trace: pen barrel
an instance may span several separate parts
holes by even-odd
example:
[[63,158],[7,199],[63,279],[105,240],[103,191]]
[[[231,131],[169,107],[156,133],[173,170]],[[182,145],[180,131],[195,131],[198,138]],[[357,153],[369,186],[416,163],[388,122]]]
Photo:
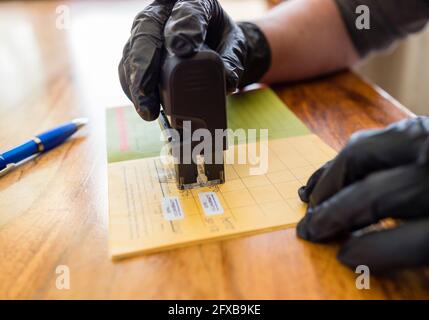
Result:
[[75,123],[70,123],[58,127],[51,130],[43,133],[37,136],[43,146],[43,151],[47,151],[56,147],[61,144],[77,131],[77,127]]
[[38,153],[38,145],[35,141],[31,140],[28,141],[12,149],[7,151],[0,155],[0,165],[0,169],[3,169],[2,165],[2,161],[4,163],[4,167],[9,163],[18,163],[24,160],[37,153]]
[[0,171],[4,169],[5,169],[8,164],[8,163],[1,154],[0,156]]

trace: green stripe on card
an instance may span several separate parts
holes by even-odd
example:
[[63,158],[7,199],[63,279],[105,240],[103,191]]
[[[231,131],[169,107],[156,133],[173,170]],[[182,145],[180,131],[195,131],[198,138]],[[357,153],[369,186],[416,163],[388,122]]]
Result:
[[253,128],[258,130],[269,128],[269,138],[273,139],[304,135],[310,133],[309,129],[298,119],[292,111],[290,111],[275,93],[269,87],[231,96],[228,99],[228,127],[234,130],[241,128],[248,129]]

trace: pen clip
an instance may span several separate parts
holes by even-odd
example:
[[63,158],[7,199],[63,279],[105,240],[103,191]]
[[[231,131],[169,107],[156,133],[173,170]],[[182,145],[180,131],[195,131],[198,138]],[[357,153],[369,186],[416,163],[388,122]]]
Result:
[[0,177],[4,176],[5,175],[16,168],[17,167],[39,156],[42,153],[37,153],[17,163],[9,163],[4,169],[0,170]]
[[16,168],[17,165],[14,163],[9,163],[11,164],[7,164],[7,165],[4,169],[0,170],[0,177],[4,176],[5,175],[9,172],[15,168]]

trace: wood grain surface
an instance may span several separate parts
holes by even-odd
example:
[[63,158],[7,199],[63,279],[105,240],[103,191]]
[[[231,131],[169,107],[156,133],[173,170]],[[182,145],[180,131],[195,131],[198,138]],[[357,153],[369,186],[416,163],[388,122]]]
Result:
[[[117,80],[116,67],[133,18],[146,2],[119,1],[103,3],[87,1],[67,4],[71,11],[71,27],[63,30],[56,28],[57,11],[60,1],[14,2],[0,4],[0,83],[0,150],[10,147],[37,133],[74,117],[87,116],[91,121],[90,125],[64,145],[26,164],[0,180],[0,298],[7,299],[148,298],[196,298],[281,299],[285,298],[336,299],[376,299],[429,298],[429,273],[427,269],[406,271],[379,278],[371,277],[371,290],[357,290],[355,284],[356,274],[336,261],[337,245],[315,245],[298,239],[293,229],[285,230],[138,257],[115,263],[108,258],[107,178],[104,120],[104,107],[127,103]],[[278,85],[274,88],[285,103],[316,133],[338,150],[355,130],[379,127],[411,115],[385,93],[364,81],[351,72],[345,72],[303,83]],[[63,265],[70,269],[70,290],[59,290],[56,286],[56,268]],[[234,11],[236,3],[224,3]]]

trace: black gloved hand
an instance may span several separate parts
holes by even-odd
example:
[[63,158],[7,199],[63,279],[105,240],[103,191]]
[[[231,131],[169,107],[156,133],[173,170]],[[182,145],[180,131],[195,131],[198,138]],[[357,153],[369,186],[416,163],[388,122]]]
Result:
[[[310,202],[306,216],[298,223],[297,232],[300,237],[315,242],[327,241],[343,236],[352,236],[341,249],[338,256],[343,263],[353,268],[359,265],[367,265],[373,273],[378,273],[390,270],[429,264],[429,118],[424,117],[401,121],[382,130],[364,131],[353,135],[349,142],[336,158],[314,173],[307,185],[299,190],[299,195],[304,202]],[[360,235],[351,233],[388,217],[402,219],[398,226],[383,231],[364,233]]]
[[119,68],[119,74],[122,88],[134,105],[140,116],[144,119],[150,121],[158,118],[160,107],[160,100],[158,86],[164,47],[172,54],[182,57],[190,56],[206,46],[218,53],[223,61],[225,69],[227,92],[232,93],[239,87],[258,81],[268,69],[270,65],[270,51],[267,40],[257,26],[251,23],[245,23],[237,24],[229,17],[216,0],[156,0],[137,15],[133,25],[130,38],[125,46]]

